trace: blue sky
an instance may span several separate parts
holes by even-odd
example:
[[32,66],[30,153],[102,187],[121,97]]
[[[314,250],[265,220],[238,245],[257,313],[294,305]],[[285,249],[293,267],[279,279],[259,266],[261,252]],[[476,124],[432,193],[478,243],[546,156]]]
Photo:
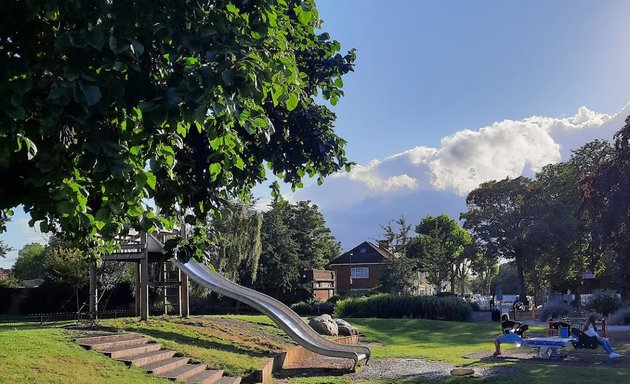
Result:
[[[403,215],[414,224],[427,214],[447,213],[456,218],[465,207],[465,194],[481,181],[532,173],[546,164],[567,159],[570,151],[595,138],[610,139],[630,112],[630,1],[591,0],[431,1],[317,0],[320,16],[324,21],[323,29],[342,44],[343,49],[357,48],[356,70],[344,78],[346,95],[334,109],[337,114],[337,132],[348,141],[347,154],[358,166],[350,173],[329,178],[322,187],[310,186],[287,197],[294,199],[309,199],[318,204],[334,234],[346,250],[380,235],[380,226]],[[41,235],[26,228],[26,218],[19,212],[1,239],[19,249],[24,243],[41,240]],[[0,260],[0,267],[11,266],[16,252]]]

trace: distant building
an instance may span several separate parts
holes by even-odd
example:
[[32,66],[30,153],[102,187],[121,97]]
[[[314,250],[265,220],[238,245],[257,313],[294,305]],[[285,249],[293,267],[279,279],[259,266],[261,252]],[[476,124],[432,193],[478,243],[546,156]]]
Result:
[[324,302],[331,298],[336,293],[336,275],[335,271],[329,270],[317,270],[313,269],[305,271],[304,275],[306,280],[310,285],[311,294],[314,299]]
[[[377,287],[380,283],[381,277],[390,265],[392,260],[398,256],[393,254],[386,250],[366,241],[360,244],[331,262],[329,267],[336,272],[337,280],[337,291],[343,293],[369,290]],[[418,276],[414,285],[413,293],[417,295],[429,295],[435,293],[435,288],[427,282],[425,273],[418,271]]]
[[371,243],[366,241],[345,253],[330,263],[330,268],[336,272],[337,280],[337,291],[342,292],[361,291],[373,289],[379,285],[381,276],[387,268],[394,256],[387,251]]
[[12,270],[8,269],[0,268],[0,281],[6,281],[10,280],[11,276],[10,277],[11,271]]

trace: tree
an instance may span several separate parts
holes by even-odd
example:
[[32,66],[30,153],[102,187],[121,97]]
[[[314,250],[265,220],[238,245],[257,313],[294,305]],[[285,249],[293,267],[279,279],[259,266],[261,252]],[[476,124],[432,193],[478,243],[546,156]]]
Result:
[[446,281],[450,281],[451,292],[455,292],[456,286],[456,280],[462,282],[466,275],[468,267],[466,248],[472,244],[472,238],[466,231],[462,229],[456,221],[444,214],[436,217],[427,215],[416,227],[415,231],[418,235],[411,242],[408,248],[408,256],[418,259],[423,269],[427,274],[427,280],[440,289]]
[[288,206],[289,211],[286,219],[286,223],[293,233],[292,237],[298,246],[298,253],[300,256],[300,270],[313,269],[321,269],[327,266],[330,261],[340,256],[340,244],[336,240],[327,226],[324,217],[318,210],[318,206],[313,204],[309,201],[300,201]]
[[381,276],[378,290],[382,292],[400,295],[411,295],[415,294],[416,283],[418,279],[418,266],[416,261],[403,256],[393,258],[387,268]]
[[489,258],[480,252],[475,252],[471,260],[471,268],[476,275],[472,283],[472,291],[487,295],[489,295],[493,292],[492,287],[492,281],[495,279],[499,272],[499,264],[497,259]]
[[263,218],[262,241],[262,252],[260,258],[258,276],[256,283],[256,288],[275,297],[285,297],[296,290],[299,279],[299,246],[293,238],[291,229],[284,220],[287,215],[288,205],[285,201],[278,200],[273,202],[270,210],[264,213]]
[[263,214],[262,243],[262,252],[260,256],[258,278],[256,282],[257,289],[288,301],[303,300],[308,298],[309,293],[309,283],[305,282],[302,276],[305,270],[323,268],[331,260],[339,256],[340,248],[338,243],[327,228],[323,217],[316,206],[307,201],[292,204],[278,198],[271,205],[271,209]]
[[13,267],[13,273],[16,279],[23,280],[42,279],[46,277],[45,254],[45,250],[44,246],[38,243],[31,243],[26,245],[18,251],[18,256]]
[[382,239],[378,241],[379,247],[388,251],[393,254],[399,254],[404,255],[412,237],[410,235],[412,227],[402,215],[399,219],[391,221],[386,225],[381,227],[384,231]]
[[[319,96],[334,105],[342,95],[342,76],[353,69],[354,51],[340,55],[340,45],[326,33],[315,34],[321,23],[313,0],[247,1],[243,0],[191,1],[142,0],[94,2],[53,0],[44,2],[9,0],[0,16],[0,146],[0,209],[6,210],[21,204],[43,232],[60,232],[76,241],[84,251],[111,251],[114,237],[130,229],[176,228],[182,219],[200,224],[206,221],[204,216],[235,196],[246,196],[252,187],[266,178],[265,167],[296,189],[305,175],[321,179],[349,165],[344,150],[345,141],[333,132],[334,114],[315,97]],[[196,231],[200,241],[206,232]],[[159,209],[153,210],[148,200]]]
[[566,291],[570,289],[577,292],[581,282],[581,272],[587,270],[600,272],[601,263],[598,268],[593,252],[589,252],[590,234],[580,215],[580,199],[579,184],[581,180],[596,170],[599,165],[612,157],[615,151],[607,141],[595,140],[572,152],[571,158],[566,162],[545,166],[532,183],[530,203],[528,209],[532,211],[533,223],[537,232],[535,237],[537,241],[531,244],[539,255],[530,269],[527,277],[536,297],[542,288],[550,288],[556,291]]
[[63,242],[52,242],[46,248],[45,259],[47,274],[54,282],[70,285],[73,289],[76,300],[77,318],[80,320],[79,314],[81,310],[81,306],[79,294],[79,289],[88,283],[88,271],[89,263],[86,257],[77,249],[65,246]]
[[[0,233],[6,231],[6,224],[9,220],[5,212],[0,212]],[[0,257],[5,257],[8,252],[12,250],[11,247],[7,246],[4,242],[0,240]]]
[[532,239],[532,229],[530,212],[527,211],[530,194],[531,180],[525,177],[519,177],[515,179],[506,179],[499,181],[491,181],[483,183],[476,189],[470,192],[466,200],[468,211],[461,214],[460,218],[465,221],[463,227],[471,232],[479,246],[487,257],[494,259],[502,258],[515,261],[518,275],[518,294],[525,298],[525,270],[531,264],[535,254],[530,247]]
[[519,291],[519,280],[518,273],[514,260],[500,265],[498,273],[493,280],[491,284],[491,291],[496,292],[500,291],[503,293],[508,293],[512,294]]
[[630,273],[630,245],[627,240],[630,235],[630,116],[628,116],[622,129],[615,134],[615,155],[610,159],[601,163],[599,167],[581,182],[580,187],[582,202],[581,211],[588,224],[589,230],[593,240],[592,251],[604,256],[609,255],[608,259],[602,259],[608,267],[608,274],[621,289],[624,296],[630,293],[630,283],[627,278]]
[[418,260],[407,257],[407,250],[413,239],[410,235],[412,227],[405,219],[402,215],[399,219],[390,221],[384,226],[380,226],[383,230],[382,238],[378,241],[379,247],[386,250],[395,256],[381,276],[378,289],[382,292],[403,295],[414,294],[418,278],[419,263]]
[[244,201],[234,200],[225,204],[221,210],[221,215],[213,219],[210,224],[218,237],[217,252],[209,260],[220,273],[234,281],[251,287],[256,279],[262,247],[261,240],[262,215],[254,210],[253,204]]

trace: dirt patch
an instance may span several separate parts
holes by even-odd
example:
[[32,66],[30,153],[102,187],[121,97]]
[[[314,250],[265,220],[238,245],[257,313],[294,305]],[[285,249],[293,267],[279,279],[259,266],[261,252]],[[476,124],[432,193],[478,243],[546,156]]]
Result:
[[199,317],[192,320],[186,319],[172,319],[169,321],[175,321],[190,329],[221,339],[230,341],[234,343],[267,353],[277,353],[296,345],[295,343],[276,327],[258,324],[236,319],[219,318],[215,317],[209,318]]

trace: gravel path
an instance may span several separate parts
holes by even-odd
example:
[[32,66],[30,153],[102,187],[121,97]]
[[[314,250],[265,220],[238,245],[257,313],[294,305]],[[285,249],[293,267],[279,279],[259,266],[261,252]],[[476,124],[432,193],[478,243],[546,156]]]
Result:
[[[452,369],[457,368],[453,365],[448,363],[428,361],[424,359],[397,358],[393,359],[372,359],[367,366],[363,366],[354,373],[350,372],[353,363],[348,360],[318,356],[304,361],[298,366],[285,369],[276,374],[276,383],[284,384],[288,382],[288,378],[297,377],[342,376],[350,378],[352,382],[364,381],[391,380],[399,382],[426,380],[434,380],[449,376]],[[482,377],[515,374],[515,369],[504,366],[497,366],[493,367],[470,367],[475,370],[474,377]]]
[[[423,359],[378,359],[370,362],[368,366],[364,367],[357,372],[350,375],[353,380],[390,380],[405,381],[432,380],[450,376],[450,371],[457,367],[448,363],[428,361]],[[482,377],[502,375],[508,375],[514,373],[514,369],[507,367],[470,367],[475,371],[474,377]]]

